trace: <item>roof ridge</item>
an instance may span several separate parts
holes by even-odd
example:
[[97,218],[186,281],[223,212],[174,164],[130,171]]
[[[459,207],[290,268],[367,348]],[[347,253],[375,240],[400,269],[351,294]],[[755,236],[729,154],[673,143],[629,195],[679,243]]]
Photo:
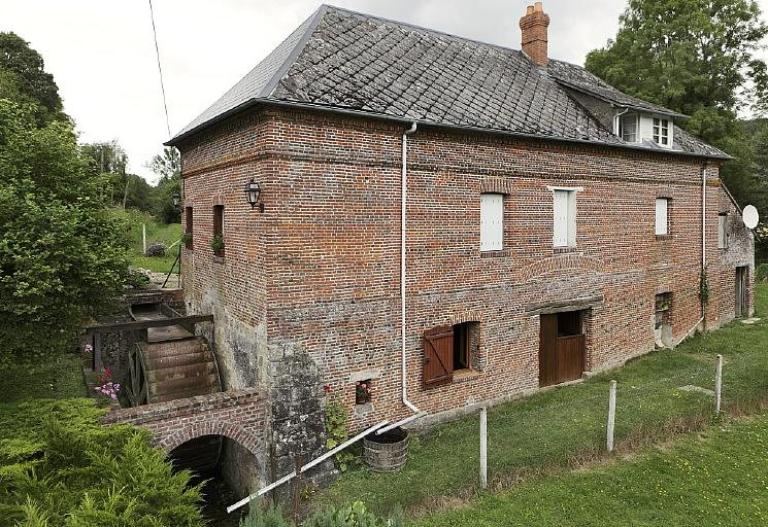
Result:
[[459,35],[418,25],[381,16],[339,7],[331,4],[324,4],[321,6],[334,10],[362,17],[413,29],[431,34],[442,35],[455,39],[457,39],[476,44],[493,47],[504,51],[508,51],[525,56],[522,50],[504,46]]

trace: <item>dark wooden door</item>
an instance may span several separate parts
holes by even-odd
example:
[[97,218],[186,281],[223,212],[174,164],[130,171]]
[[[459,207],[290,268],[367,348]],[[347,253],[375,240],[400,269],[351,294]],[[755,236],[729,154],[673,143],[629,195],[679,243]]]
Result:
[[557,314],[540,315],[539,386],[549,386],[581,378],[585,367],[585,334],[558,336],[558,319]]
[[735,315],[738,319],[747,315],[747,267],[736,267],[735,292]]

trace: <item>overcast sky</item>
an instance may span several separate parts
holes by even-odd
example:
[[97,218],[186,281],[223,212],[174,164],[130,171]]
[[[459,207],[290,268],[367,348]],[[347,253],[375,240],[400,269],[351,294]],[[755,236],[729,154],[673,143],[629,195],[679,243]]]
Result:
[[[156,178],[144,165],[162,149],[162,142],[168,139],[159,82],[147,0],[0,0],[0,31],[15,31],[40,52],[59,86],[66,112],[75,119],[82,142],[117,140],[128,151],[131,170],[154,182]],[[172,133],[176,133],[234,84],[324,2],[316,0],[153,0]],[[517,49],[520,39],[518,20],[530,2],[522,0],[334,0],[327,3]],[[582,65],[587,52],[602,45],[615,34],[626,0],[546,0],[543,5],[550,16],[550,56]],[[760,0],[764,12],[768,9],[768,0]]]

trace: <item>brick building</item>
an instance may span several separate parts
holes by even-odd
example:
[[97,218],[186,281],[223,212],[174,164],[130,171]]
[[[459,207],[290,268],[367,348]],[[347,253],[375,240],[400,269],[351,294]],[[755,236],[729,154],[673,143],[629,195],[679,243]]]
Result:
[[[718,174],[727,156],[676,126],[685,116],[618,92],[580,67],[547,57],[548,18],[538,2],[521,18],[522,52],[326,6],[316,12],[238,84],[170,141],[182,154],[184,223],[192,238],[183,254],[183,281],[188,311],[216,315],[210,333],[227,389],[263,388],[271,402],[270,422],[277,444],[292,443],[316,451],[324,384],[350,408],[352,429],[427,412],[425,422],[619,365],[660,345],[673,346],[703,323],[710,329],[752,311],[753,237]],[[703,265],[711,293],[704,314],[698,298]],[[252,207],[243,188],[252,181],[260,187],[258,202]],[[370,385],[370,400],[356,391],[358,381]]]

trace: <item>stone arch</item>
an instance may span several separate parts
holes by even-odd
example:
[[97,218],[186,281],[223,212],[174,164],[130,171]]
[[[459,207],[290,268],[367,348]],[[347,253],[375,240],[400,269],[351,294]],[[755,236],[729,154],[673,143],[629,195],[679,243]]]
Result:
[[246,430],[242,426],[232,423],[216,420],[189,425],[165,437],[158,442],[158,446],[162,448],[165,452],[170,454],[174,449],[191,440],[205,436],[216,435],[230,439],[238,443],[246,449],[258,459],[260,452],[259,446],[260,440],[256,435]]

